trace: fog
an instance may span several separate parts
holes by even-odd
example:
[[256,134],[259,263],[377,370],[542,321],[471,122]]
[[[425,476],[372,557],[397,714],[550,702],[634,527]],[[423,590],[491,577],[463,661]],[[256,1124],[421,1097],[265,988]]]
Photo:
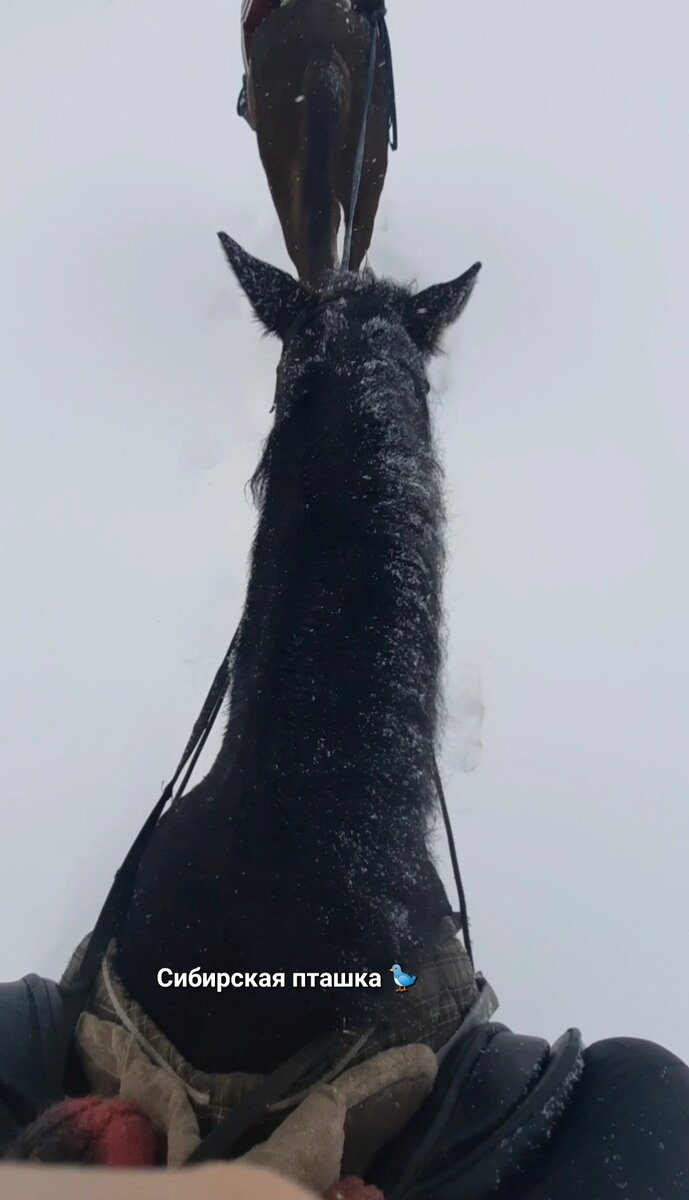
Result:
[[[389,0],[389,22],[397,75],[401,148],[392,160],[369,261],[375,271],[424,285],[455,276],[480,257],[485,267],[470,305],[434,370],[434,415],[448,495],[447,658],[443,768],[469,900],[477,962],[501,997],[500,1019],[518,1030],[552,1038],[576,1024],[588,1042],[616,1033],[650,1037],[689,1057],[684,916],[687,910],[689,597],[685,526],[689,500],[686,320],[689,280],[686,50],[689,16],[686,4],[584,0],[573,10],[534,0],[517,5]],[[74,943],[91,927],[116,867],[176,763],[240,613],[255,515],[244,492],[269,425],[278,346],[262,338],[219,251],[214,232],[223,228],[255,254],[289,267],[252,133],[233,111],[240,82],[239,6],[214,0],[5,0],[0,21],[2,153],[0,308],[2,435],[0,441],[0,733],[3,765],[0,978],[62,971]]]

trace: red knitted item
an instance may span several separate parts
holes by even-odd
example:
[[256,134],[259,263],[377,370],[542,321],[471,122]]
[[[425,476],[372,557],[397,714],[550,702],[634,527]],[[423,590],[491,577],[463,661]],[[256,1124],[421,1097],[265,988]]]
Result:
[[377,1187],[365,1184],[361,1179],[354,1177],[348,1177],[333,1185],[325,1194],[324,1200],[384,1200],[383,1194]]
[[161,1161],[161,1139],[147,1116],[135,1105],[120,1099],[107,1099],[92,1095],[81,1099],[66,1100],[52,1106],[24,1130],[7,1154],[6,1158],[57,1163],[77,1163],[113,1167],[139,1167],[154,1166]]

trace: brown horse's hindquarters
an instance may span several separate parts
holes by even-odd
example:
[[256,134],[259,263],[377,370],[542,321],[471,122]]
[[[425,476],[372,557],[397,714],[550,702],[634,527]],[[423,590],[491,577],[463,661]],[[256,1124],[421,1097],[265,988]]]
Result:
[[[266,17],[254,36],[251,58],[250,101],[261,157],[284,233],[287,248],[301,278],[317,287],[321,274],[337,264],[337,235],[342,209],[348,217],[355,158],[366,106],[366,79],[372,29],[367,19],[331,0],[294,0]],[[352,268],[357,270],[368,249],[387,166],[387,117],[384,63],[376,78],[369,117],[365,159],[353,241]]]

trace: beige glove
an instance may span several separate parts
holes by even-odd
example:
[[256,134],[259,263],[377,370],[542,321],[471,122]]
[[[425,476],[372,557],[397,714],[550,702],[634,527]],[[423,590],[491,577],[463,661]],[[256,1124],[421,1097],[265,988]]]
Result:
[[269,1168],[322,1195],[345,1175],[363,1177],[377,1151],[404,1128],[431,1092],[437,1073],[437,1063],[433,1051],[423,1045],[411,1045],[386,1051],[346,1072],[331,1084],[318,1086],[265,1142],[249,1151],[238,1162]]
[[[321,1194],[345,1176],[364,1176],[376,1152],[405,1127],[432,1089],[437,1072],[436,1055],[426,1046],[413,1044],[388,1050],[345,1072],[331,1084],[318,1086],[269,1138],[238,1161],[274,1169],[278,1173]],[[157,1128],[165,1132],[167,1139],[167,1166],[181,1166],[200,1141],[199,1128],[189,1094],[170,1069],[154,1064],[124,1027],[82,1013],[79,1028],[80,1057],[91,1086],[100,1096],[118,1096],[138,1104]],[[206,1098],[200,1094],[194,1097],[201,1105]]]

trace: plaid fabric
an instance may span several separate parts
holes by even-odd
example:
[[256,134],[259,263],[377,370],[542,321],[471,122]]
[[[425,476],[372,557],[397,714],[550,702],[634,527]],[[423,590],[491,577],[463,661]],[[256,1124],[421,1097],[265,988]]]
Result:
[[[477,998],[478,992],[473,970],[465,950],[454,935],[440,940],[425,963],[419,967],[417,984],[402,998],[391,991],[384,1015],[376,1029],[344,1032],[333,1052],[331,1069],[308,1088],[274,1105],[271,1111],[283,1115],[303,1099],[312,1086],[336,1078],[343,1070],[394,1046],[418,1043],[425,1044],[437,1051],[452,1037]],[[138,1004],[127,993],[114,968],[116,947],[112,942],[85,1010],[101,1020],[122,1025],[152,1061],[175,1077],[187,1093],[200,1122],[213,1124],[236,1106],[264,1079],[264,1075],[242,1072],[209,1074],[195,1068],[185,1060]],[[74,979],[89,940],[88,935],[78,946],[62,978],[65,985]],[[79,1025],[76,1037],[79,1047]]]

